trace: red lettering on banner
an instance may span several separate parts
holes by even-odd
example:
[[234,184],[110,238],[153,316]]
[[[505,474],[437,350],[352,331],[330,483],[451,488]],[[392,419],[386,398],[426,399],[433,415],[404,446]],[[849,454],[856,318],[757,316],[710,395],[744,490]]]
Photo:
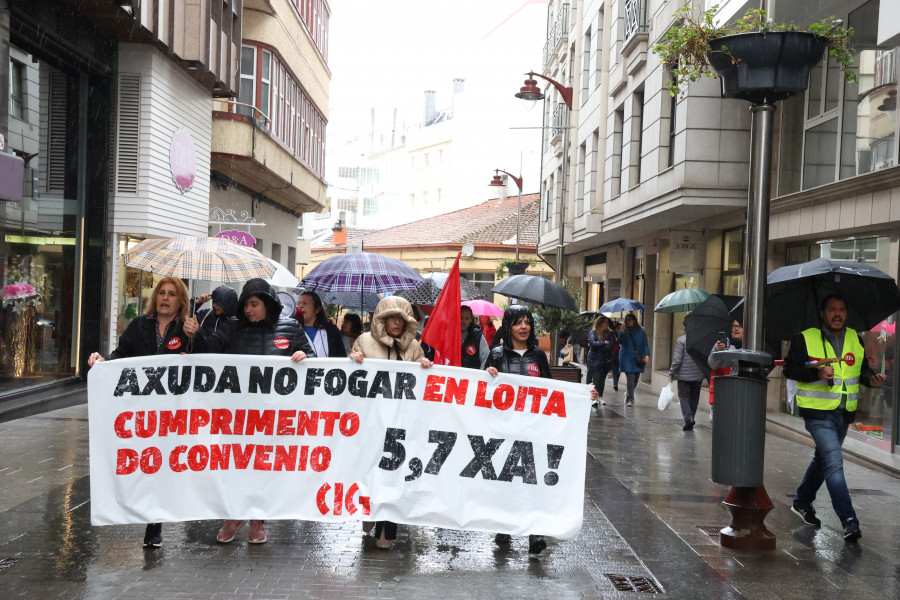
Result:
[[201,471],[207,468],[209,460],[210,453],[207,447],[202,445],[194,445],[188,452],[188,465],[191,470],[196,471]]
[[152,474],[158,472],[162,465],[162,453],[157,447],[148,447],[141,453],[140,466],[143,473]]
[[299,411],[298,416],[297,431],[297,435],[317,435],[318,427],[318,420],[319,414],[316,410],[309,413],[303,411]]
[[559,391],[552,391],[542,414],[549,416],[554,415],[564,418],[566,417],[565,401],[564,394]]
[[341,434],[346,437],[350,437],[354,435],[358,432],[360,425],[360,421],[358,415],[355,413],[349,412],[351,413],[345,413],[340,417],[339,427]]
[[493,404],[495,408],[502,410],[507,410],[512,406],[516,395],[514,388],[507,384],[501,384],[495,388],[493,396]]
[[134,416],[134,412],[123,412],[116,417],[114,424],[114,429],[118,437],[125,439],[131,438],[133,434],[125,428],[127,421],[131,420]]
[[257,470],[269,471],[273,468],[269,460],[269,455],[273,450],[273,446],[269,445],[257,445],[254,465],[254,469]]
[[257,410],[247,410],[247,417],[246,428],[244,431],[244,435],[252,435],[258,432],[267,435],[272,435],[274,430],[275,422],[275,410],[266,410],[261,412]]
[[233,454],[236,469],[246,469],[249,464],[252,457],[255,445],[251,444],[247,445],[242,451],[240,444],[232,444]]
[[327,436],[332,436],[334,433],[334,428],[335,422],[340,416],[340,412],[334,412],[324,411],[320,413],[320,417],[325,420],[325,424],[324,429],[322,435]]
[[187,419],[188,411],[183,409],[175,411],[160,411],[159,418],[159,428],[158,435],[162,437],[166,436],[170,433],[177,435],[185,435],[187,428]]
[[241,435],[244,429],[244,424],[246,413],[246,411],[242,409],[235,410],[234,431],[235,435]]
[[187,465],[180,462],[180,455],[186,452],[188,448],[186,445],[179,445],[174,448],[170,454],[169,461],[170,470],[177,473],[187,471]]
[[[354,501],[355,496],[362,510],[362,515],[370,515],[370,498],[367,496],[357,496],[359,489],[359,485],[355,482],[347,488],[346,495],[344,492],[344,483],[335,483],[333,489],[331,484],[325,483],[317,490],[316,497],[317,508],[323,516],[331,512],[335,515],[341,515],[345,506],[349,514],[353,515],[359,510]],[[334,491],[332,495],[334,502],[333,509],[328,503],[327,498],[332,488]]]
[[426,379],[426,383],[423,398],[424,401],[437,402],[441,402],[442,398],[442,392],[441,387],[444,383],[446,379],[445,377],[436,375],[429,375]]
[[221,445],[215,444],[210,447],[210,470],[226,470],[230,468],[231,445]]
[[333,511],[335,515],[341,515],[343,512],[343,487],[344,487],[342,483],[335,483],[334,489],[335,491],[334,495],[335,499]]
[[515,405],[515,411],[520,412],[524,412],[525,408],[525,402],[527,397],[528,389],[530,389],[521,385],[517,390]]
[[448,377],[447,380],[446,392],[444,396],[444,403],[451,403],[455,400],[458,405],[463,405],[465,404],[469,380],[467,379],[456,379]]
[[293,435],[295,432],[293,421],[296,416],[293,411],[279,411],[278,417],[277,432],[278,435]]
[[156,433],[157,421],[157,416],[155,411],[141,411],[136,414],[135,423],[135,434],[140,438],[148,438]]
[[487,382],[483,381],[479,381],[477,384],[476,398],[473,406],[487,408],[491,408],[492,404],[486,398]]
[[210,423],[210,434],[218,434],[221,432],[222,434],[231,435],[232,431],[230,425],[232,418],[231,410],[225,409],[212,409]]
[[124,448],[117,450],[116,475],[125,475],[133,473],[138,469],[139,457],[137,451],[131,449]]
[[298,470],[302,471],[306,471],[306,468],[308,460],[309,446],[302,446],[300,450],[300,458],[298,468]]
[[190,411],[190,434],[195,435],[198,433],[199,429],[209,424],[210,420],[210,415],[208,411],[201,409],[194,409]]
[[531,411],[534,414],[538,414],[540,410],[540,406],[544,396],[550,392],[545,388],[530,387],[529,390],[532,396],[532,400]]
[[297,463],[297,446],[277,446],[275,452],[275,456],[272,470],[277,471],[294,471]]
[[327,447],[319,446],[314,448],[313,449],[310,459],[310,465],[314,471],[321,472],[325,470],[330,466],[331,456],[331,450]]

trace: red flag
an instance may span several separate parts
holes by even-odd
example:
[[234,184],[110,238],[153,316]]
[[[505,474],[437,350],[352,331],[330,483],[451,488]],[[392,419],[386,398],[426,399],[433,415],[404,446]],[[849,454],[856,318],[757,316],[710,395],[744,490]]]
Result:
[[461,327],[460,316],[461,298],[459,268],[459,261],[461,254],[460,252],[432,310],[425,328],[420,339],[435,350],[435,364],[461,367]]

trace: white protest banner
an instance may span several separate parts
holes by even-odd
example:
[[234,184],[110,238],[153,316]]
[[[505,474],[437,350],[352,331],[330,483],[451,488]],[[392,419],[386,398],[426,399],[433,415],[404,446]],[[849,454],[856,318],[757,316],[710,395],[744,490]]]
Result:
[[95,364],[88,374],[92,524],[97,525],[215,519],[289,519],[335,521],[377,520],[520,535],[536,533],[571,539],[579,532],[582,520],[587,426],[591,409],[588,386],[525,376],[501,375],[495,378],[482,371],[436,366],[424,370],[416,363],[366,359],[361,366],[348,359],[309,359],[293,364],[285,357],[197,354],[129,358]]

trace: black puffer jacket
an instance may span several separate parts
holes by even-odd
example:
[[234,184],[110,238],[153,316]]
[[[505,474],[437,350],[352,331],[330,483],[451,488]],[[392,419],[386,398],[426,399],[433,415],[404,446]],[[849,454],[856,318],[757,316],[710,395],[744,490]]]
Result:
[[[220,327],[214,335],[205,337],[205,343],[200,347],[201,351],[234,354],[291,356],[295,351],[303,351],[309,357],[316,357],[302,326],[294,319],[280,316],[282,306],[273,288],[262,279],[251,279],[245,284],[240,296],[237,309],[238,317],[228,318],[227,327]],[[267,312],[266,319],[256,322],[249,321],[244,314],[244,305],[251,296],[256,296],[264,302]]]
[[461,366],[465,368],[477,369],[479,370],[485,368],[487,357],[489,353],[489,349],[481,328],[482,327],[473,323],[468,329],[464,330],[463,335],[461,353]]
[[180,354],[188,351],[188,338],[183,331],[183,324],[179,321],[173,322],[166,337],[161,345],[157,346],[156,339],[156,320],[145,316],[138,316],[133,319],[121,336],[117,348],[104,358],[105,360],[162,354]]

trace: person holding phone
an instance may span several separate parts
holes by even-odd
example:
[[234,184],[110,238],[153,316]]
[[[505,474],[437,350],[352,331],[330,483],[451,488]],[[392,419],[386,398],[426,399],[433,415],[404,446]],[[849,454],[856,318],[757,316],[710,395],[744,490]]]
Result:
[[718,340],[712,349],[708,358],[708,364],[712,371],[710,379],[709,394],[709,421],[712,422],[713,418],[714,379],[719,376],[731,375],[737,373],[738,365],[738,360],[722,358],[715,355],[716,352],[720,352],[726,350],[733,350],[742,348],[743,326],[735,319],[732,324],[730,339],[725,331],[720,331]]

